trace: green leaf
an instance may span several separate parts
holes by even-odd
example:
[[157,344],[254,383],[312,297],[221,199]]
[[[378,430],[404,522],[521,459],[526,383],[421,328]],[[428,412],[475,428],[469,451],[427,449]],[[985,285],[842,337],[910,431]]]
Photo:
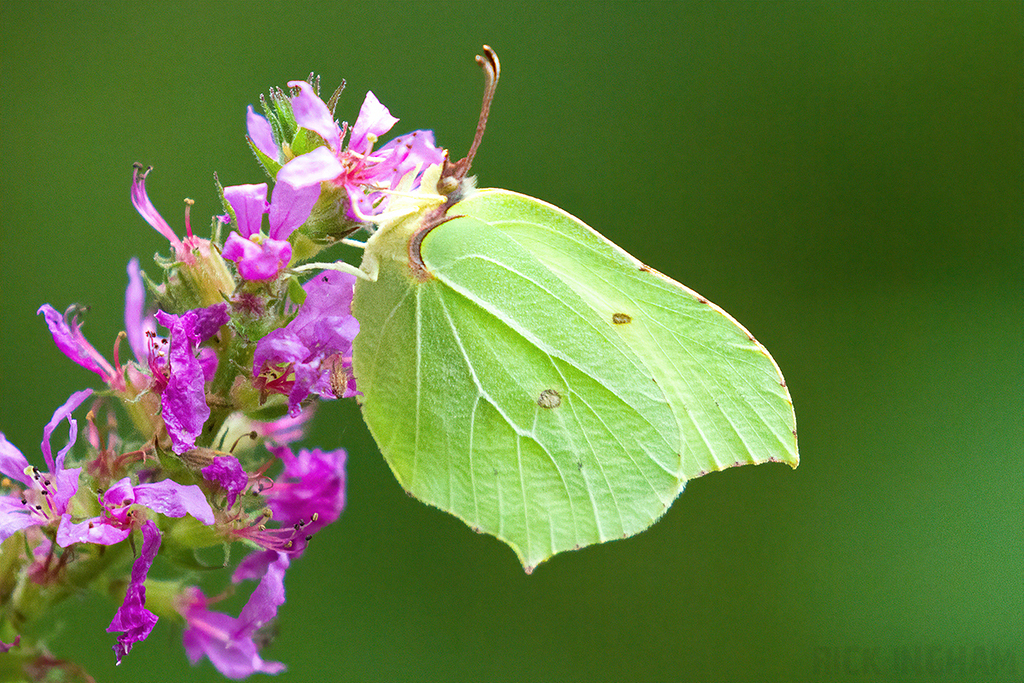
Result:
[[401,485],[411,494],[458,516],[477,531],[493,534],[513,547],[527,571],[555,553],[636,534],[657,521],[691,477],[737,464],[784,461],[796,466],[795,422],[787,389],[772,358],[740,325],[700,296],[639,263],[575,218],[536,199],[500,190],[481,190],[447,212],[456,217],[427,232],[419,248],[425,273],[408,265],[408,235],[371,241],[364,264],[379,263],[377,281],[358,281],[352,308],[361,326],[354,347],[354,367],[366,422]]

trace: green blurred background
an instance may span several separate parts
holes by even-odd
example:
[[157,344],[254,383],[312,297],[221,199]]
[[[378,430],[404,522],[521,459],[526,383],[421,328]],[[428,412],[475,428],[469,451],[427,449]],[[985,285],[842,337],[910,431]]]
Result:
[[[56,351],[36,310],[41,303],[91,305],[85,334],[104,351],[121,328],[126,261],[169,249],[128,203],[132,161],[151,163],[150,197],[180,234],[182,197],[195,198],[194,221],[201,231],[218,207],[211,174],[228,184],[262,181],[244,141],[244,109],[271,86],[318,71],[328,88],[348,79],[337,116],[352,121],[368,88],[402,119],[395,132],[430,127],[457,158],[470,144],[483,81],[471,58],[486,41],[502,58],[503,74],[487,134],[474,168],[481,183],[535,195],[573,212],[641,259],[719,303],[770,348],[786,376],[797,411],[802,465],[741,468],[695,480],[659,524],[635,538],[556,557],[526,577],[509,548],[404,495],[371,441],[353,402],[324,404],[308,444],[349,450],[349,508],[290,571],[277,641],[264,653],[290,667],[278,680],[512,681],[1019,680],[1024,673],[1024,507],[1022,341],[1024,11],[1021,3],[573,3],[296,3],[255,1],[187,6],[174,3],[1,3],[2,110],[5,162],[0,195],[0,430],[36,462],[42,427],[70,392],[99,382]],[[222,680],[208,663],[191,669],[180,646],[180,629],[165,621],[115,670],[106,627],[116,606],[97,596],[69,602],[54,652],[83,662],[99,681]]]

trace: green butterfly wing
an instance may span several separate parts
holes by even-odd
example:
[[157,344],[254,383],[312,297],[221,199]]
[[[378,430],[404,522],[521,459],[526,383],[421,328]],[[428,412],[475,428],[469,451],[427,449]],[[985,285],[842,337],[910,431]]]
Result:
[[619,332],[665,393],[677,421],[682,456],[680,478],[689,479],[732,466],[778,461],[798,465],[795,416],[789,393],[779,367],[760,343],[728,314],[693,291],[641,263],[575,217],[543,201],[506,190],[487,189],[459,203],[449,212],[472,216],[503,231],[529,251]]
[[380,258],[377,280],[357,282],[352,310],[362,326],[354,344],[354,365],[365,420],[398,480],[409,493],[458,516],[477,531],[495,535],[511,545],[528,571],[555,553],[638,533],[660,518],[691,476],[733,464],[781,460],[796,464],[792,408],[777,369],[763,348],[732,320],[685,288],[650,271],[568,214],[523,195],[487,189],[455,205],[448,214],[459,216],[429,231],[419,248],[428,277],[418,277],[401,258]]

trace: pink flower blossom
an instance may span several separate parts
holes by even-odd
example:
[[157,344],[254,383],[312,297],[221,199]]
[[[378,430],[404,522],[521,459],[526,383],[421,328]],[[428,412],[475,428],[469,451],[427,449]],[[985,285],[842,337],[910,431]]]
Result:
[[[24,455],[0,433],[0,472],[24,485],[26,489],[0,498],[0,542],[17,532],[35,526],[47,526],[58,522],[67,511],[70,500],[78,491],[81,468],[64,468],[67,454],[77,440],[77,421],[70,416],[92,393],[91,389],[73,393],[64,404],[56,410],[45,428],[41,448],[49,471],[45,473],[30,465]],[[53,457],[49,439],[59,423],[66,418],[69,424],[68,443]]]
[[343,449],[329,451],[301,449],[297,457],[286,445],[270,449],[284,464],[284,470],[271,487],[263,492],[273,513],[273,519],[283,525],[290,526],[307,522],[304,528],[306,534],[311,534],[338,519],[345,505],[345,475],[346,453]]
[[186,486],[171,480],[133,485],[127,477],[114,484],[100,496],[101,515],[75,523],[70,514],[63,514],[56,536],[57,544],[63,547],[79,542],[83,542],[112,545],[126,539],[140,523],[137,510],[133,506],[138,505],[167,516],[180,518],[188,514],[207,525],[215,524],[214,514],[201,489],[195,484]]
[[202,253],[209,253],[209,241],[193,235],[187,212],[186,213],[186,236],[184,240],[180,239],[166,221],[156,209],[149,198],[145,188],[145,181],[152,168],[143,170],[141,164],[135,164],[133,171],[133,177],[131,191],[131,198],[132,204],[148,224],[169,240],[176,261],[190,265],[194,264],[196,260],[192,252],[197,249]]
[[248,136],[257,149],[272,159],[279,160],[280,156],[280,150],[274,138],[272,127],[268,121],[262,116],[256,114],[252,106],[250,104],[247,109],[247,130]]
[[[231,186],[224,188],[224,196],[234,212],[237,220],[237,232],[231,232],[226,241],[223,253],[225,259],[235,261],[240,275],[247,280],[261,281],[276,278],[291,260],[292,250],[287,240],[291,233],[307,220],[320,194],[319,185],[296,188],[285,182],[279,182],[275,185],[272,201],[268,204],[266,200],[267,184]],[[269,235],[261,233],[263,215],[269,213]]]
[[[37,314],[42,314],[57,347],[69,358],[83,367],[98,374],[106,384],[116,391],[123,392],[127,389],[124,376],[126,368],[121,365],[119,355],[119,338],[113,348],[114,365],[110,364],[81,333],[82,323],[78,321],[79,306],[71,306],[62,315],[47,303],[38,309]],[[143,316],[145,294],[137,258],[132,258],[127,266],[129,281],[125,295],[125,332],[138,363],[146,363],[146,333],[152,333],[156,326],[152,316]],[[135,368],[128,367],[130,373],[136,380],[139,374]]]
[[170,329],[170,342],[165,366],[151,365],[162,398],[162,415],[172,442],[173,452],[180,454],[194,447],[195,441],[210,413],[205,394],[205,382],[212,378],[216,368],[216,354],[210,349],[199,350],[199,345],[211,337],[230,320],[228,305],[224,303],[175,315],[159,311],[156,316],[159,323]]
[[[374,147],[379,138],[390,130],[397,121],[371,91],[367,93],[351,133],[347,148],[342,146],[343,131],[333,119],[328,107],[316,94],[312,86],[304,81],[290,81],[288,85],[300,90],[291,101],[296,124],[319,135],[327,144],[290,160],[278,171],[277,183],[285,182],[296,188],[319,187],[321,182],[342,188],[348,198],[346,214],[353,220],[367,221],[387,208],[390,190],[397,190],[404,177],[412,175],[412,189],[418,187],[420,177],[428,166],[444,162],[445,151],[435,146],[432,131],[417,130],[393,140],[375,152]],[[266,128],[270,126],[250,109],[248,117],[250,136],[255,142],[258,135],[263,142],[257,144],[264,153],[276,158],[270,151],[279,149],[275,143],[272,149],[265,139]]]
[[85,338],[81,331],[82,324],[78,319],[79,306],[71,305],[63,315],[48,304],[44,304],[37,311],[37,315],[42,313],[57,347],[69,358],[81,366],[99,375],[106,384],[119,391],[124,391],[123,374],[112,366]]
[[237,618],[208,609],[209,601],[197,587],[186,589],[177,607],[187,623],[183,636],[183,643],[187,656],[192,664],[196,664],[205,657],[226,677],[234,679],[244,678],[254,673],[278,674],[286,668],[279,662],[265,662],[259,655],[260,646],[256,642],[259,630],[276,617],[278,608],[285,600],[284,575],[289,563],[288,555],[279,554],[267,564],[261,576],[247,575],[234,578],[236,582],[245,578],[260,578],[260,582]]
[[218,484],[227,493],[227,510],[234,505],[238,495],[244,491],[248,485],[249,478],[236,457],[230,455],[214,456],[211,464],[201,469],[202,476],[207,480]]
[[352,341],[358,332],[358,323],[350,312],[355,276],[337,271],[323,271],[305,284],[306,298],[295,318],[284,327],[270,332],[257,343],[253,364],[253,372],[257,385],[265,393],[280,393],[289,395],[289,412],[293,417],[298,415],[303,401],[312,393],[325,398],[340,398],[357,395],[350,370]]

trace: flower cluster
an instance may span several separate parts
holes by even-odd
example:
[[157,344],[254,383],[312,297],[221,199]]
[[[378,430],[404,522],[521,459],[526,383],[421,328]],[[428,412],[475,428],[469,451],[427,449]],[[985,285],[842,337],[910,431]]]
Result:
[[[284,577],[289,565],[302,555],[314,534],[339,517],[345,504],[345,451],[295,448],[319,400],[357,396],[351,368],[352,341],[360,329],[350,310],[356,276],[344,269],[323,269],[303,283],[301,263],[361,228],[371,233],[386,218],[394,197],[437,192],[424,178],[436,178],[447,156],[428,131],[415,131],[376,146],[398,120],[369,92],[352,127],[335,122],[333,112],[340,90],[327,103],[319,97],[318,81],[311,78],[262,98],[265,117],[247,109],[248,142],[273,184],[219,185],[225,213],[213,217],[210,239],[194,235],[186,207],[184,237],[179,237],[150,201],[145,185],[150,171],[136,164],[131,185],[131,201],[144,220],[168,240],[171,254],[156,259],[159,277],[147,277],[134,258],[128,265],[123,330],[107,357],[82,334],[82,308],[73,305],[62,312],[47,304],[39,309],[57,347],[74,362],[97,374],[104,386],[73,393],[43,429],[42,465],[36,466],[0,433],[0,651],[31,671],[70,667],[48,653],[27,624],[65,597],[90,587],[122,596],[108,628],[118,664],[165,618],[182,624],[185,654],[194,664],[205,658],[228,678],[283,671],[284,664],[262,660],[263,632],[285,600]],[[256,584],[238,617],[210,609],[220,598],[207,596],[196,583],[197,571],[242,556],[222,596],[249,580]],[[66,421],[67,437],[54,456],[52,437]],[[131,357],[121,351],[127,339]]]

